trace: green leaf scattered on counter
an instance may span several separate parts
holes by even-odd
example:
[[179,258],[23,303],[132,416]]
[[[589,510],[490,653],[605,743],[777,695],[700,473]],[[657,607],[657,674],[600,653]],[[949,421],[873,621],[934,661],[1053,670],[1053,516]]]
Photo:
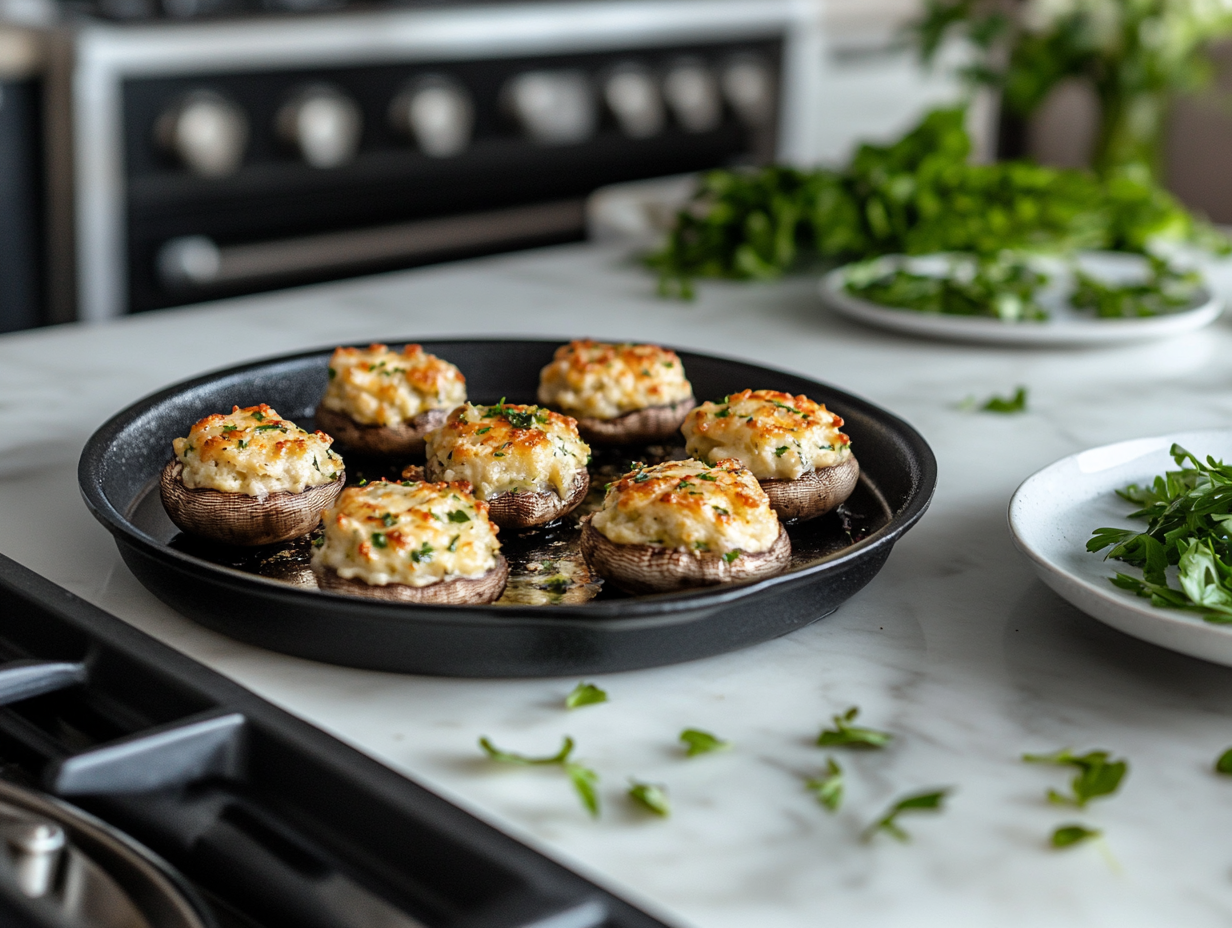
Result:
[[695,729],[685,729],[679,734],[679,739],[686,747],[686,757],[693,757],[698,755],[727,749],[731,747],[731,742],[725,741],[710,733]]
[[[1156,476],[1149,486],[1130,485],[1117,493],[1124,499],[1139,506],[1128,518],[1148,520],[1144,531],[1109,528],[1096,529],[1086,547],[1090,553],[1110,548],[1105,558],[1120,560],[1143,571],[1141,578],[1118,572],[1110,583],[1147,599],[1155,606],[1195,611],[1210,623],[1232,624],[1232,556],[1229,551],[1229,527],[1232,523],[1232,467],[1210,457],[1204,462],[1176,443],[1169,452],[1181,469]],[[1171,587],[1165,571],[1175,564],[1179,589]]]
[[596,818],[599,814],[599,802],[597,788],[599,777],[596,772],[575,761],[569,760],[575,745],[574,740],[567,736],[563,740],[562,747],[555,755],[534,757],[498,749],[486,736],[479,739],[479,745],[491,760],[498,762],[524,766],[559,766],[565,772],[583,805],[590,814]]
[[817,800],[823,807],[832,812],[837,811],[840,807],[843,799],[844,789],[843,771],[839,764],[833,759],[828,759],[826,768],[821,776],[807,780],[805,785],[808,790],[814,794]]
[[590,683],[580,682],[565,698],[565,705],[567,709],[573,709],[590,705],[608,702],[608,695],[604,690]]
[[1215,763],[1214,768],[1217,773],[1224,775],[1232,775],[1232,748],[1229,748],[1221,754]]
[[863,833],[863,840],[868,841],[883,831],[901,842],[910,841],[910,836],[896,821],[902,813],[939,812],[943,810],[943,802],[953,790],[946,788],[927,792],[911,795],[895,802],[882,817],[868,826]]
[[1050,788],[1047,794],[1049,802],[1083,808],[1093,799],[1111,795],[1117,791],[1128,770],[1128,763],[1123,759],[1112,760],[1109,752],[1100,750],[1077,756],[1067,748],[1050,754],[1023,754],[1022,761],[1030,763],[1037,763],[1076,768],[1078,772],[1071,782],[1072,796],[1065,796]]
[[598,817],[600,813],[600,807],[597,789],[599,777],[595,771],[575,762],[570,762],[563,765],[564,769],[583,805],[592,817]]
[[1058,849],[1068,848],[1101,836],[1102,832],[1097,829],[1092,829],[1082,825],[1074,823],[1061,826],[1055,829],[1051,836],[1050,841],[1051,846]]
[[668,817],[670,813],[670,803],[665,788],[657,785],[631,780],[628,795],[630,799],[648,811],[660,817]]
[[879,749],[885,747],[893,738],[892,734],[874,729],[851,725],[859,713],[858,707],[851,707],[845,713],[833,716],[834,728],[821,731],[817,739],[817,745],[824,747],[851,747],[869,749]]
[[1013,414],[1025,412],[1027,408],[1028,389],[1024,386],[1019,386],[1011,397],[1005,398],[993,395],[978,407],[980,411],[1003,414]]

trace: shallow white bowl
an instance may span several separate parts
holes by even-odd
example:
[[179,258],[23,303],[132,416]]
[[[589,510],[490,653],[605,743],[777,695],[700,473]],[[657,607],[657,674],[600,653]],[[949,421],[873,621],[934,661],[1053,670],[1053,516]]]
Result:
[[1232,626],[1208,623],[1195,613],[1152,606],[1150,601],[1113,586],[1109,581],[1118,571],[1137,576],[1139,571],[1118,561],[1104,560],[1104,552],[1089,554],[1084,547],[1095,529],[1104,526],[1144,529],[1147,522],[1125,518],[1135,508],[1114,493],[1130,483],[1143,484],[1167,470],[1178,469],[1168,452],[1175,442],[1203,459],[1208,455],[1227,461],[1232,459],[1232,429],[1180,433],[1116,443],[1069,456],[1031,475],[1016,491],[1009,506],[1009,524],[1016,545],[1029,558],[1043,582],[1078,608],[1122,632],[1175,651],[1232,667]]
[[[1223,301],[1206,288],[1192,306],[1164,315],[1143,318],[1101,319],[1070,307],[1066,298],[1070,287],[1065,272],[1057,272],[1056,285],[1046,289],[1039,300],[1051,317],[1043,322],[1007,322],[989,317],[947,315],[889,307],[858,298],[845,291],[847,265],[830,272],[821,281],[822,300],[838,313],[866,324],[924,337],[973,342],[1030,346],[1083,346],[1152,340],[1184,333],[1210,325],[1222,312]],[[1106,252],[1086,252],[1079,258],[1083,269],[1094,276],[1109,280],[1121,280],[1145,267],[1143,259],[1135,255]],[[912,267],[922,273],[939,272],[945,261],[944,256],[926,256],[908,259]],[[891,260],[901,260],[901,256],[887,256]]]

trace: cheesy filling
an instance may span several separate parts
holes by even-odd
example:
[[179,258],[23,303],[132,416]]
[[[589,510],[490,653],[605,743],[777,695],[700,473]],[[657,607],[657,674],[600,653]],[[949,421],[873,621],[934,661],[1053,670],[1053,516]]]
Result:
[[671,405],[692,398],[692,389],[679,358],[674,352],[652,345],[602,343],[579,339],[561,347],[555,352],[554,360],[541,371],[538,401],[574,416],[609,419],[650,407]]
[[191,427],[188,437],[173,439],[174,454],[183,466],[181,480],[187,488],[202,488],[260,497],[279,492],[297,493],[342,478],[344,461],[331,448],[333,438],[319,431],[311,433],[282,418],[269,405],[242,408],[235,406],[230,414],[216,414],[205,417]]
[[579,473],[587,467],[591,448],[579,437],[575,419],[536,406],[508,404],[502,402],[495,406],[485,407],[468,404],[459,407],[450,414],[445,425],[426,436],[427,472],[435,479],[470,482],[478,499],[487,500],[504,493],[536,492],[552,488],[562,500],[567,498]]
[[329,364],[329,381],[322,403],[326,408],[345,414],[357,423],[376,426],[396,426],[422,413],[437,409],[451,409],[466,401],[465,378],[455,366],[428,353],[416,344],[406,345],[401,352],[395,352],[381,344],[373,344],[368,349],[336,348]]
[[334,506],[323,515],[324,536],[313,556],[313,569],[333,568],[343,579],[357,579],[376,587],[393,583],[421,587],[453,579],[480,577],[495,567],[500,550],[497,527],[489,521],[487,504],[476,499],[466,483],[389,482],[384,480],[345,489]]
[[682,426],[687,453],[700,460],[713,462],[736,458],[759,479],[796,479],[809,472],[838,464],[851,455],[849,437],[840,431],[844,421],[821,405],[803,396],[768,390],[747,390],[727,396],[722,403],[706,402],[690,411]]
[[693,459],[637,468],[608,486],[602,507],[593,517],[592,526],[615,544],[645,544],[727,556],[732,559],[740,553],[760,553],[772,547],[781,526],[767,496],[751,473],[734,460],[721,461],[713,466]]

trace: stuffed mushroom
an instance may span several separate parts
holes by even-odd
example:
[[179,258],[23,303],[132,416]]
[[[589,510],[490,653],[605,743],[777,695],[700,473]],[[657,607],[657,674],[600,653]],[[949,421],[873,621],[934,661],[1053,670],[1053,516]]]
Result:
[[522,529],[544,524],[564,516],[582,502],[589,487],[589,446],[579,436],[575,419],[532,405],[502,403],[492,406],[462,405],[450,413],[444,425],[427,436],[425,476],[434,481],[466,481],[472,485],[477,498],[488,503],[492,520],[502,527]]
[[398,353],[381,344],[373,344],[367,349],[337,348],[329,361],[329,385],[315,413],[317,424],[335,437],[343,448],[370,455],[395,456],[422,455],[425,434],[442,425],[449,410],[467,401],[465,378],[454,365],[426,352],[418,344],[408,344]]
[[675,352],[652,345],[638,344],[612,344],[579,339],[557,349],[552,362],[541,370],[538,401],[576,418],[580,434],[592,443],[615,444],[662,442],[676,434],[685,415],[695,404],[691,384],[686,378],[682,362]]
[[233,545],[256,546],[286,541],[310,532],[318,524],[322,512],[334,503],[346,480],[342,458],[331,448],[332,438],[321,432],[310,433],[279,416],[275,410],[264,404],[208,416],[193,425],[187,437],[173,439],[174,455],[160,474],[160,490],[163,506],[173,523],[186,533]]
[[581,547],[588,566],[621,589],[634,594],[654,593],[761,578],[777,574],[789,565],[792,544],[755,477],[735,460],[724,460],[713,466],[693,459],[638,467],[608,486],[601,509],[584,520]]
[[699,460],[713,462],[728,458],[739,460],[757,478],[778,515],[785,520],[804,521],[823,515],[844,502],[852,493],[859,477],[859,465],[851,450],[849,437],[840,431],[844,420],[805,396],[769,390],[746,390],[727,396],[722,402],[706,402],[689,412],[682,426],[687,452]]
[[487,504],[475,498],[466,482],[438,483],[378,481],[345,489],[334,506],[324,514],[324,532],[311,562],[322,589],[406,603],[476,604],[493,602],[503,594],[510,567],[500,551],[497,527],[489,520]]

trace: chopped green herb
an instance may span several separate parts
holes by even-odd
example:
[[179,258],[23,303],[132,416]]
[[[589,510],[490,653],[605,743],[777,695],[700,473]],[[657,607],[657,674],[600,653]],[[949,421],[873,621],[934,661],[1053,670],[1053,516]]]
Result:
[[371,542],[376,548],[383,549],[387,548],[388,544],[386,534],[379,532],[374,532],[371,536]]
[[666,368],[671,368],[674,366],[674,362],[670,361],[664,361],[660,363]]
[[366,478],[362,478],[357,482],[357,486],[362,487],[366,486],[370,482]]
[[631,800],[653,814],[667,818],[670,814],[670,803],[664,787],[631,779],[628,794]]
[[264,421],[265,417],[263,413],[259,411],[254,411],[249,416],[259,422]]
[[574,747],[574,740],[566,735],[560,750],[554,756],[532,757],[498,749],[486,736],[479,739],[479,745],[491,760],[498,762],[527,766],[559,766],[563,769],[587,811],[593,816],[599,815],[599,803],[597,789],[599,778],[597,773],[574,761],[569,760]]
[[698,755],[731,748],[731,743],[705,731],[694,729],[685,729],[679,734],[679,739],[686,747],[686,757],[693,757]]
[[743,552],[739,549],[734,549],[723,554],[723,560],[729,564],[734,562]]
[[725,418],[730,417],[731,413],[730,409],[725,407],[719,411],[714,414],[714,418]]
[[481,435],[485,434],[491,430],[492,426],[486,426],[486,427],[479,429],[476,434]]
[[841,805],[844,791],[843,771],[838,763],[832,759],[828,759],[826,768],[821,776],[807,780],[805,785],[808,790],[814,794],[821,805],[831,812],[837,811]]
[[277,424],[268,424],[255,427],[254,431],[261,432],[273,430],[277,429],[284,432],[287,431]]
[[448,515],[449,522],[461,524],[471,521],[470,517],[464,510],[453,510]]
[[1003,414],[1013,414],[1025,412],[1027,408],[1027,398],[1028,392],[1026,386],[1019,386],[1012,397],[1005,398],[993,395],[978,407],[982,411]]
[[632,482],[637,483],[642,483],[647,481],[650,479],[650,475],[642,471],[632,478]]
[[412,551],[410,555],[413,562],[418,563],[430,562],[433,558],[434,550],[430,544],[425,541],[420,548]]
[[571,737],[566,736],[563,740],[561,749],[554,755],[538,757],[534,757],[507,751],[497,748],[487,736],[479,738],[479,745],[491,760],[498,762],[528,766],[564,765],[574,749],[575,743]]
[[885,747],[893,738],[893,734],[873,729],[851,725],[859,713],[858,707],[851,707],[845,713],[833,716],[834,728],[824,730],[818,735],[817,744],[823,747],[838,747],[842,746],[866,749],[879,749]]
[[503,452],[497,451],[499,452],[495,452],[493,456],[497,458],[502,458],[506,456],[504,452]]
[[863,834],[864,841],[868,841],[883,831],[901,842],[910,841],[910,836],[897,822],[898,817],[904,813],[929,812],[939,812],[943,810],[943,803],[952,790],[948,788],[911,795],[895,802],[881,818],[870,824]]
[[1214,768],[1216,772],[1225,775],[1232,775],[1232,747],[1221,754],[1215,763]]
[[238,426],[228,424],[228,425],[223,426],[222,431],[225,434],[236,431]]
[[380,516],[380,521],[387,527],[393,526],[397,521],[397,517],[390,512],[386,512]]
[[716,505],[712,505],[711,508],[717,513],[721,515],[726,516],[730,515],[729,511],[725,508]]
[[526,411],[507,408],[503,408],[503,415],[516,429],[528,429],[533,428],[535,421],[535,412],[533,407]]
[[325,540],[323,536],[317,538],[312,541],[312,547],[319,548],[323,546]]
[[456,552],[456,547],[458,542],[460,538],[460,535],[456,535],[452,537],[452,538],[448,546],[447,545],[447,550],[452,553]]
[[600,807],[597,789],[599,776],[595,771],[577,763],[570,762],[563,765],[564,769],[581,801],[592,817],[598,817],[600,813]]
[[328,370],[328,378],[331,380],[335,379],[337,375],[337,371],[333,368],[331,366]]
[[717,478],[711,474],[707,473],[703,473],[698,475],[698,479],[710,482],[716,482]]
[[585,706],[607,702],[609,697],[604,690],[590,683],[579,682],[576,686],[565,698],[565,705],[567,709],[573,709]]
[[[242,439],[237,439],[237,447],[239,450],[243,450],[247,448],[248,442]],[[188,450],[191,451],[192,450],[192,446],[190,445]]]
[[1050,754],[1025,754],[1021,757],[1024,762],[1073,767],[1079,771],[1071,782],[1073,796],[1065,796],[1050,788],[1047,794],[1048,800],[1055,804],[1070,805],[1083,809],[1090,800],[1110,795],[1117,791],[1128,769],[1126,760],[1110,760],[1110,752],[1099,750],[1076,756],[1067,748]]
[[709,551],[709,543],[702,541],[697,541],[693,543],[695,549],[701,551]]
[[775,449],[775,456],[780,457],[789,450],[789,446],[781,446]]
[[1053,831],[1050,841],[1052,847],[1059,849],[1067,848],[1101,836],[1102,832],[1097,829],[1092,829],[1076,823],[1061,826]]

